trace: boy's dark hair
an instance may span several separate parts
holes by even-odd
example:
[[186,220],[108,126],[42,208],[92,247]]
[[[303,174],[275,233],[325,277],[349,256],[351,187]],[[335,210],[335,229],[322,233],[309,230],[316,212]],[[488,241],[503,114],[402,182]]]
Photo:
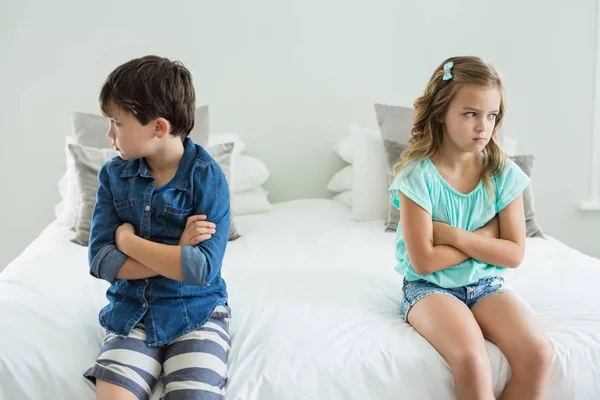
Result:
[[108,116],[112,105],[117,106],[133,115],[142,125],[146,125],[153,119],[160,117],[167,119],[171,125],[171,134],[181,136],[182,141],[188,136],[194,126],[195,106],[195,94],[191,74],[180,62],[161,57],[149,55],[144,57],[134,59],[121,65],[109,74],[101,89],[99,98],[101,111]]

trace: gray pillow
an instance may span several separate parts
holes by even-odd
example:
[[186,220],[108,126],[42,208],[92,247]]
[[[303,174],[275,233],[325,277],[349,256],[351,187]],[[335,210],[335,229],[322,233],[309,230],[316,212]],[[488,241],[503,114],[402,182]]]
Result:
[[[537,223],[535,217],[534,198],[532,184],[530,183],[523,193],[523,197],[526,223],[526,237],[534,237],[545,238],[545,237]],[[528,177],[532,177],[534,162],[534,155],[519,155],[510,157],[522,170]]]
[[[79,112],[72,112],[72,128],[76,143],[83,146],[99,148],[112,148],[111,142],[107,137],[108,125],[107,121],[104,117],[99,115]],[[195,143],[199,144],[203,147],[207,146],[209,133],[209,110],[208,106],[196,107],[194,127],[189,136]]]
[[[388,181],[390,185],[393,179],[393,167],[400,159],[401,153],[407,148],[407,144],[411,136],[414,111],[412,108],[379,104],[375,104],[375,111],[383,142],[388,168]],[[388,214],[386,222],[386,231],[396,231],[399,220],[399,214],[396,208],[389,202],[388,209]]]
[[96,193],[99,185],[98,176],[99,171],[103,164],[117,155],[118,153],[111,148],[102,149],[82,146],[77,144],[67,144],[74,161],[78,195],[77,211],[75,225],[75,236],[72,240],[73,242],[84,246],[88,245],[92,215],[96,200]]
[[[407,146],[408,141],[411,137],[412,121],[414,112],[412,108],[379,104],[375,104],[375,110],[382,138],[388,166],[388,172],[390,179],[393,179],[393,165],[399,161],[400,155]],[[535,219],[533,191],[530,183],[524,192],[524,203],[527,233],[527,237],[544,237]],[[511,156],[512,160],[522,169],[525,174],[531,178],[531,174],[533,169],[534,155]],[[390,203],[386,226],[386,231],[396,231],[399,220],[399,213]],[[502,141],[502,132],[497,133]]]
[[411,136],[414,112],[413,108],[409,107],[394,106],[379,104],[375,104],[375,113],[383,140],[388,140],[400,143],[408,143]]
[[[404,150],[409,146],[405,143],[401,143],[391,140],[384,139],[383,142],[388,168],[388,182],[390,186],[394,179],[393,166],[400,160],[400,156]],[[388,214],[386,222],[386,231],[396,231],[399,220],[399,212],[389,201],[388,208]]]
[[[72,240],[73,242],[84,246],[88,246],[92,215],[96,200],[96,194],[99,184],[98,177],[99,171],[104,163],[119,154],[112,149],[106,149],[89,147],[76,144],[69,144],[68,146],[74,160],[78,189],[78,198],[80,199],[77,205],[77,215],[75,225],[75,236]],[[231,185],[232,166],[231,161],[234,145],[233,143],[224,143],[209,147],[207,151],[215,160],[223,171],[229,185]],[[234,240],[240,237],[239,233],[233,219],[233,210],[231,213],[230,228],[228,240]]]
[[[407,143],[411,136],[412,125],[414,113],[414,109],[411,107],[406,107],[380,104],[376,103],[375,106],[375,110],[382,137],[384,139],[394,140],[400,143]],[[502,127],[497,133],[500,143],[503,143],[504,135]]]
[[[526,224],[526,236],[531,237],[546,238],[538,225],[535,217],[534,198],[531,182],[523,193],[524,209]],[[391,141],[384,140],[384,146],[386,153],[390,174],[392,174],[392,166],[400,159],[400,155],[407,146]],[[523,171],[527,176],[531,178],[534,162],[534,155],[519,155],[510,157]],[[396,231],[399,220],[399,213],[397,209],[390,204],[388,216],[386,223],[386,231]]]
[[[231,199],[232,193],[231,189],[233,181],[232,180],[232,174],[233,170],[232,165],[232,161],[234,146],[234,142],[229,142],[227,143],[217,144],[206,149],[211,156],[220,167],[225,175],[230,191],[230,205],[231,203]],[[234,214],[233,210],[230,210],[230,227],[228,239],[230,241],[237,239],[241,236],[234,222]]]

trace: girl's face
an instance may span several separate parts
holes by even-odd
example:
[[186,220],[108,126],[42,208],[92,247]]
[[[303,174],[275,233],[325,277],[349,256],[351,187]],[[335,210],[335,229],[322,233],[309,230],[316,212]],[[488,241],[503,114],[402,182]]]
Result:
[[481,86],[468,85],[461,87],[450,103],[441,123],[443,127],[443,142],[449,142],[455,147],[465,152],[474,153],[481,153],[489,141],[494,130],[497,115],[500,109],[501,95],[498,86]]

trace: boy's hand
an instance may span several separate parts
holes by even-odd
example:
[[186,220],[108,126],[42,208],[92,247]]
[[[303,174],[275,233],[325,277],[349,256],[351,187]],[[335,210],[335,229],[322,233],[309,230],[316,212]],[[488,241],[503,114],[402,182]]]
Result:
[[124,241],[127,237],[129,235],[135,235],[135,228],[132,224],[128,223],[124,223],[118,227],[115,233],[115,239],[117,247],[119,250],[123,251],[123,247]]
[[203,241],[210,239],[216,231],[216,226],[213,222],[206,221],[207,215],[195,215],[187,218],[186,226],[178,244],[180,246],[194,246]]

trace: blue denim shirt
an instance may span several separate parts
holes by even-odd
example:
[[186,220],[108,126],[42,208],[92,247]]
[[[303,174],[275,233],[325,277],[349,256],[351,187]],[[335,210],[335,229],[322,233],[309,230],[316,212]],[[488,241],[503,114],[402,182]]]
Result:
[[[125,337],[139,321],[144,321],[148,345],[157,346],[169,343],[178,337],[197,329],[205,323],[217,305],[227,300],[226,284],[221,276],[221,266],[227,243],[230,224],[230,194],[225,176],[219,166],[201,146],[195,144],[189,138],[184,141],[184,153],[174,178],[162,189],[155,192],[155,182],[144,159],[127,160],[116,157],[104,164],[99,173],[99,186],[92,220],[89,247],[90,274],[111,283],[107,293],[109,304],[100,311],[99,319],[102,326],[108,330]],[[183,246],[181,252],[182,282],[159,276],[147,279],[129,280],[117,280],[116,275],[128,257],[116,247],[115,232],[118,226],[125,222],[133,223],[137,235],[148,240],[169,245],[177,245],[189,216],[198,214],[207,215],[207,220],[216,224],[216,232],[210,239],[193,246]]]

